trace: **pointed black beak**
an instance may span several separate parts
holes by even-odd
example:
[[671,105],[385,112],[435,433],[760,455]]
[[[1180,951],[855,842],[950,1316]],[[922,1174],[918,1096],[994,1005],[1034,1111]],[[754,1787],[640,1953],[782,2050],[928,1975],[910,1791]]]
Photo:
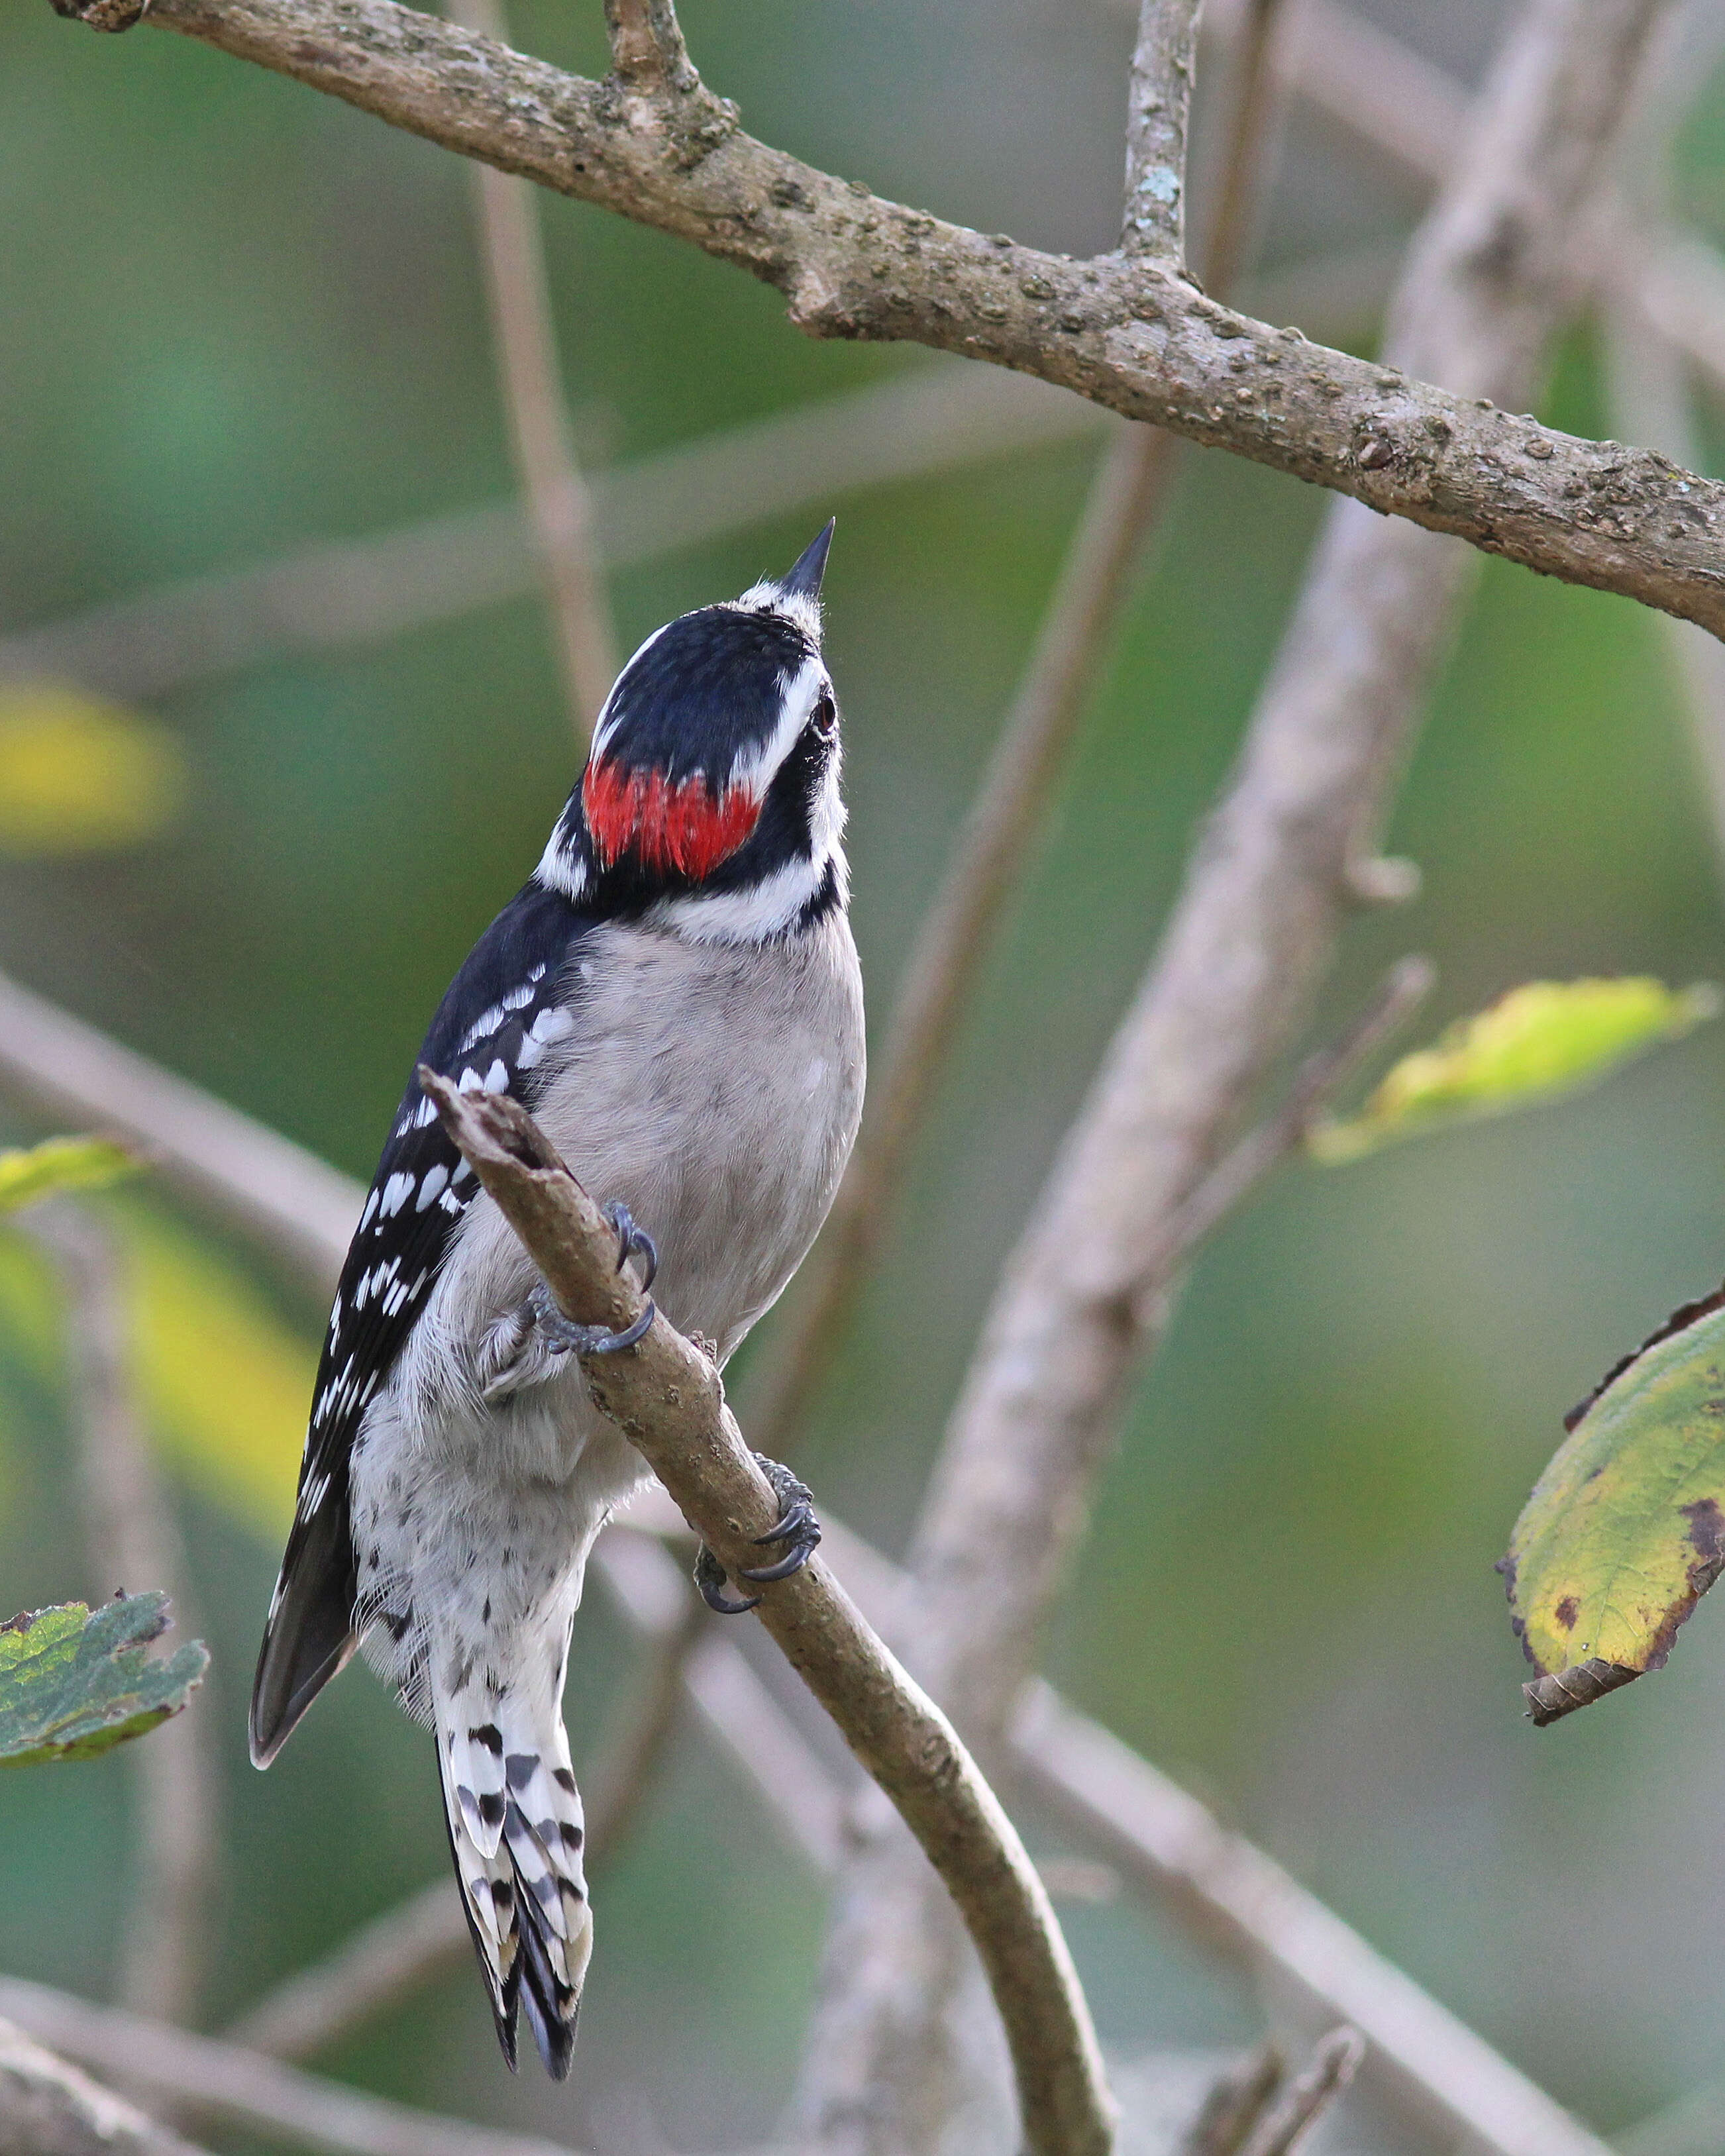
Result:
[[786,594],[816,598],[819,597],[825,565],[836,521],[833,517],[780,582],[780,588]]

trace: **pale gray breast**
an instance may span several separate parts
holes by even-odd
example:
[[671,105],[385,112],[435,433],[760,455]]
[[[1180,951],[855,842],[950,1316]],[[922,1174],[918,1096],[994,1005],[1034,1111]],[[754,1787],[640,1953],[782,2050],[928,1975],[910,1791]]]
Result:
[[670,933],[614,925],[599,930],[584,950],[571,983],[577,1022],[562,1063],[536,1109],[547,1133],[595,1199],[623,1200],[658,1243],[662,1260],[655,1294],[672,1323],[709,1335],[727,1355],[786,1285],[824,1220],[855,1138],[864,1089],[864,1049],[860,976],[847,921],[834,914],[806,936],[764,946],[692,945]]

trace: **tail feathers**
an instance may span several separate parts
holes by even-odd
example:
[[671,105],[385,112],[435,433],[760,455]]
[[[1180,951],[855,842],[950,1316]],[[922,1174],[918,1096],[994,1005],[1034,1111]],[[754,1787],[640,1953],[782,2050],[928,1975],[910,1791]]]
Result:
[[562,2080],[569,2071],[581,1989],[591,1947],[592,1928],[582,1864],[583,1818],[560,1718],[554,1713],[529,1717],[505,1700],[486,1699],[483,1713],[470,1714],[470,1696],[439,1707],[438,1724],[448,1827],[457,1878],[506,2059],[516,2065],[517,2011],[524,2008],[541,2059],[553,2078]]

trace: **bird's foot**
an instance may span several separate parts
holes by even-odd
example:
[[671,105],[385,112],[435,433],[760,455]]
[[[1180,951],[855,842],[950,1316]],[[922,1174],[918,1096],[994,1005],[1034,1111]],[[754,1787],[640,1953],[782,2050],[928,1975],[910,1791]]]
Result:
[[[756,1547],[785,1546],[785,1554],[771,1564],[739,1569],[738,1579],[767,1584],[788,1577],[805,1565],[822,1539],[822,1531],[813,1510],[811,1491],[784,1465],[757,1453],[752,1455],[771,1484],[782,1507],[780,1518],[771,1530],[752,1539]],[[726,1594],[727,1574],[704,1543],[698,1552],[694,1574],[696,1584],[709,1607],[720,1614],[740,1614],[759,1605],[760,1596],[734,1599]]]
[[[558,1306],[546,1281],[539,1281],[527,1298],[535,1323],[553,1353],[588,1354],[616,1353],[635,1344],[649,1331],[656,1311],[649,1294],[641,1315],[628,1327],[615,1331],[606,1327],[579,1324],[567,1318]],[[636,1224],[627,1206],[618,1201],[607,1205],[603,1213],[619,1240],[618,1272],[622,1273],[632,1255],[643,1260],[642,1291],[649,1290],[658,1268],[658,1253],[653,1239]]]
[[[491,1404],[557,1374],[567,1354],[613,1353],[636,1344],[650,1329],[656,1309],[649,1295],[641,1314],[629,1327],[619,1330],[578,1323],[564,1316],[546,1282],[541,1278],[521,1303],[507,1312],[494,1324],[478,1353],[476,1373],[481,1396]],[[626,1206],[614,1202],[603,1210],[619,1240],[618,1271],[621,1272],[633,1255],[642,1259],[643,1292],[652,1286],[659,1258],[654,1240],[638,1226]]]

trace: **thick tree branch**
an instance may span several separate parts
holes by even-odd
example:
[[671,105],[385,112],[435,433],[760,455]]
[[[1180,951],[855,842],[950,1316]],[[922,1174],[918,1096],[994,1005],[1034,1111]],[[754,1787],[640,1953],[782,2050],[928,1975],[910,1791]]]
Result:
[[[1041,376],[1123,413],[1253,459],[1572,583],[1607,589],[1725,632],[1725,485],[1678,470],[1657,454],[1579,440],[1495,408],[1488,395],[1441,390],[1404,367],[1360,361],[1216,305],[1162,264],[1116,255],[1083,263],[977,234],[875,196],[750,138],[722,100],[670,82],[649,96],[573,76],[387,0],[157,0],[146,20],[278,70],[449,147],[686,239],[781,290],[793,323],[814,336],[909,340]],[[90,18],[93,0],[55,0],[61,12]],[[1603,8],[1599,38],[1610,43],[1612,9]]]
[[[1112,2113],[1087,2008],[1046,1892],[1005,1813],[942,1714],[908,1678],[818,1556],[788,1578],[763,1587],[760,1620],[916,1835],[960,1911],[985,1968],[1012,2052],[1028,2145],[1039,2156],[1105,2156],[1112,2142]],[[629,1437],[732,1579],[758,1557],[754,1540],[773,1525],[780,1508],[728,1409],[716,1368],[660,1317],[629,1353],[582,1359],[589,1397]],[[520,1106],[507,1096],[463,1091],[422,1066],[419,1079],[449,1133],[523,1242],[567,1315],[582,1323],[627,1327],[646,1307],[630,1276],[616,1267],[616,1235]]]

